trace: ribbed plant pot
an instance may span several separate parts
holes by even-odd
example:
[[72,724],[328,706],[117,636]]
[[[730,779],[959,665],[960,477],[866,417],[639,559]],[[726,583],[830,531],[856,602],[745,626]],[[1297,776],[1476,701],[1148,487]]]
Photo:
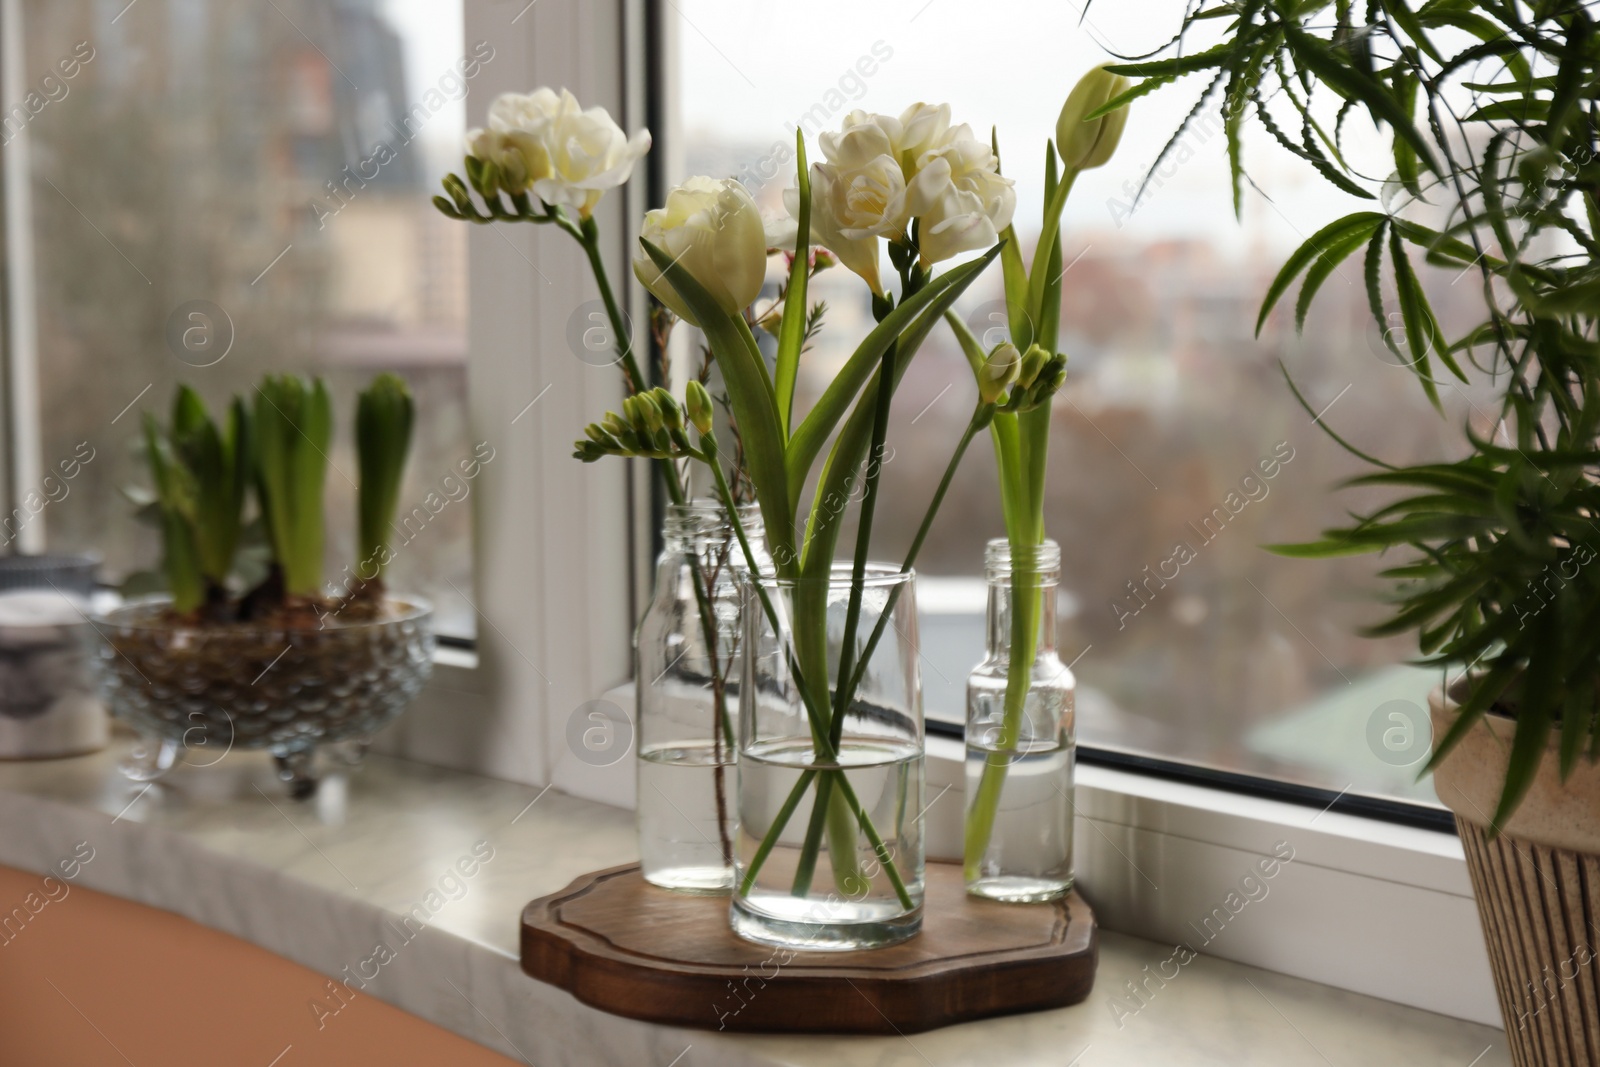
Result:
[[[1556,730],[1527,797],[1497,838],[1486,833],[1504,783],[1515,722],[1504,714],[1486,714],[1433,774],[1439,799],[1455,814],[1479,910],[1513,1061],[1518,1067],[1576,1067],[1600,1064],[1600,766],[1581,759],[1565,784],[1559,779]],[[1454,720],[1455,702],[1436,689],[1430,700],[1434,738],[1441,738]],[[1450,696],[1462,697],[1460,682]]]

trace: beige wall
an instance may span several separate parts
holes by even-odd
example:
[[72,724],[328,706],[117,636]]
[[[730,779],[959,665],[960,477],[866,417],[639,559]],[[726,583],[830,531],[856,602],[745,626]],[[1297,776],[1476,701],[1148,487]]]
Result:
[[514,1062],[368,996],[356,994],[338,1014],[318,1020],[310,1002],[328,997],[325,977],[247,943],[176,915],[0,866],[0,1065],[7,1067],[92,1067],[228,1065],[247,1067],[279,1067],[348,1067],[352,1065],[484,1067],[510,1067]]

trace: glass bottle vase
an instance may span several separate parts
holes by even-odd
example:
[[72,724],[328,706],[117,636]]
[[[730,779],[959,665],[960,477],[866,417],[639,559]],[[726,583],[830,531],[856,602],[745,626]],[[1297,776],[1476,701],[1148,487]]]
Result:
[[[735,715],[741,622],[738,578],[747,565],[723,506],[710,500],[667,506],[653,598],[636,631],[637,819],[642,875],[655,885],[686,892],[726,893],[732,885],[736,820],[733,799],[737,745]],[[759,513],[753,505],[739,510],[758,562],[765,558]]]
[[739,832],[731,924],[746,940],[807,950],[846,950],[879,947],[908,939],[921,928],[924,890],[924,738],[913,574],[869,563],[856,612],[852,613],[851,565],[835,562],[829,578],[767,579],[748,585],[740,693]]
[[1060,574],[1060,551],[1053,540],[1015,554],[1005,538],[987,543],[986,657],[969,675],[967,691],[966,754],[965,877],[968,894],[1006,902],[1036,902],[1060,898],[1072,888],[1073,792],[1075,751],[1074,676],[1056,653],[1056,600]]

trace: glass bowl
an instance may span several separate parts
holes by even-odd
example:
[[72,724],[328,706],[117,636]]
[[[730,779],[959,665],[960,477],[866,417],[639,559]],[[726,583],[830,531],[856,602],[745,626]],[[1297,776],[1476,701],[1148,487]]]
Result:
[[146,782],[167,773],[186,750],[200,766],[214,764],[234,748],[270,750],[294,796],[308,796],[315,788],[314,754],[318,746],[334,746],[337,757],[358,764],[372,736],[402,713],[430,676],[435,643],[431,606],[416,598],[389,596],[374,618],[346,619],[330,612],[315,626],[297,627],[268,622],[196,623],[171,620],[166,597],[143,599],[95,616],[99,671],[108,708],[142,735],[146,744],[122,768],[127,777]]

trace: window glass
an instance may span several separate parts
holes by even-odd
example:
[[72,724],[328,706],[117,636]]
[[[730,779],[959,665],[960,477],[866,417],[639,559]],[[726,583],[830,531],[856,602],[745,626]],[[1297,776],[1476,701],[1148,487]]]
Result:
[[[1335,483],[1364,469],[1321,432],[1284,386],[1280,358],[1328,426],[1396,464],[1446,455],[1467,400],[1456,397],[1441,421],[1370,322],[1358,261],[1330,277],[1300,335],[1282,314],[1253,334],[1261,296],[1290,250],[1354,203],[1255,130],[1241,220],[1232,214],[1220,110],[1215,103],[1138,196],[1143,176],[1202,86],[1199,82],[1138,100],[1114,160],[1079,177],[1064,214],[1062,345],[1070,360],[1067,383],[1054,406],[1046,524],[1061,549],[1060,644],[1077,677],[1080,741],[1324,787],[1433,802],[1432,784],[1415,780],[1427,752],[1426,695],[1439,676],[1404,665],[1416,652],[1410,636],[1370,641],[1356,631],[1383,616],[1373,558],[1303,563],[1267,555],[1261,544],[1312,538],[1364,498],[1334,493]],[[813,160],[821,157],[817,136],[855,108],[896,114],[915,101],[950,102],[955,120],[998,135],[1004,172],[1018,182],[1017,232],[1030,258],[1040,227],[1044,150],[1063,100],[1080,73],[1116,52],[1147,52],[1176,32],[1183,3],[1094,4],[993,0],[981,12],[948,0],[869,5],[848,1],[680,0],[676,173],[741,177],[771,212],[793,181],[792,138],[802,125]],[[983,440],[970,449],[918,564],[927,713],[959,722],[967,673],[983,653],[984,542],[1002,533],[993,451]],[[972,376],[952,337],[938,332],[925,343],[895,400],[874,554],[900,558],[977,398]],[[800,404],[812,400],[871,322],[865,287],[839,269],[819,276],[812,293],[829,304],[826,329],[800,370]],[[972,287],[958,310],[981,333],[1001,324],[997,268]],[[1477,295],[1450,290],[1446,276],[1433,297],[1443,319]]]
[[404,375],[417,398],[417,419],[388,584],[432,599],[442,633],[472,636],[469,505],[458,465],[473,454],[466,423],[466,231],[431,208],[428,194],[460,156],[467,95],[488,57],[464,46],[460,0],[40,0],[23,4],[25,97],[6,101],[5,141],[25,139],[30,173],[31,266],[39,387],[40,464],[47,475],[86,449],[93,454],[38,515],[54,551],[98,550],[113,581],[155,565],[160,553],[154,529],[139,522],[121,489],[149,483],[135,446],[143,411],[165,418],[176,383],[193,384],[215,410],[270,371],[321,374],[333,390],[338,421],[326,496],[329,524],[326,574],[332,583],[356,560],[353,407],[356,392],[379,370]]

